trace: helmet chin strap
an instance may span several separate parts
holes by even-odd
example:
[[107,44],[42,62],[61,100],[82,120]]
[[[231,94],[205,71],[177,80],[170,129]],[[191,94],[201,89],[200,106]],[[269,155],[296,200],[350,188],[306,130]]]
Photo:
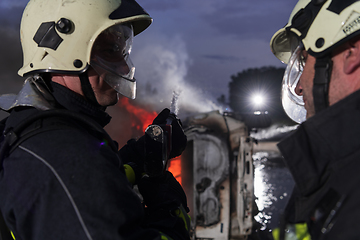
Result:
[[315,113],[317,113],[325,109],[329,106],[329,95],[328,97],[330,78],[331,78],[332,66],[333,63],[330,56],[326,56],[322,58],[316,58],[315,69],[315,73],[313,87],[313,97],[314,101]]
[[88,73],[86,70],[85,72],[80,74],[79,77],[80,78],[82,91],[87,101],[88,101],[97,107],[101,109],[105,109],[105,107],[101,106],[98,102],[89,80]]

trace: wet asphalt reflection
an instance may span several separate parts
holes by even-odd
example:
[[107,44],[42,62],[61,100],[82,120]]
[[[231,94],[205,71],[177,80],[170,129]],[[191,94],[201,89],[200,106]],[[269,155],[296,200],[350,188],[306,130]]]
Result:
[[253,157],[254,163],[254,191],[256,199],[256,202],[259,212],[255,217],[255,220],[261,225],[260,230],[270,230],[278,227],[281,213],[284,209],[290,197],[294,184],[293,179],[289,171],[286,167],[282,157],[279,152],[264,152],[256,152]]

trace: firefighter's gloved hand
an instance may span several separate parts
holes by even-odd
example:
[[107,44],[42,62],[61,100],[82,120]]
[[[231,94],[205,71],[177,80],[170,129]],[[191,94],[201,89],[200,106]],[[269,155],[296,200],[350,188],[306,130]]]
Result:
[[143,197],[144,202],[148,209],[152,211],[158,211],[170,213],[172,211],[177,209],[181,204],[187,212],[189,212],[186,195],[181,186],[178,182],[173,176],[171,172],[166,171],[164,174],[158,177],[144,177],[140,180],[138,184],[138,188],[140,192]]
[[172,140],[171,138],[172,144],[172,149],[169,156],[169,159],[179,156],[185,149],[187,142],[187,138],[183,130],[181,121],[180,120],[175,114],[171,113],[169,109],[165,107],[158,115],[154,120],[152,124],[158,125],[164,129],[164,127],[166,124],[166,120],[170,115],[173,119],[173,120],[171,124],[172,126]]
[[[144,136],[143,136],[137,140],[133,139],[130,139],[125,146],[124,146],[119,150],[119,154],[123,164],[130,166],[133,171],[135,176],[131,177],[129,177],[129,173],[125,167],[125,169],[128,179],[132,184],[136,184],[141,178],[144,171],[145,145]],[[134,178],[135,179],[130,179],[130,178]]]
[[[161,155],[162,148],[160,144],[158,147],[156,142],[145,142],[145,135],[137,140],[133,139],[130,139],[125,146],[120,149],[119,154],[122,160],[123,164],[127,164],[131,167],[135,174],[135,180],[130,181],[133,184],[137,184],[140,179],[145,171],[144,168],[144,164],[146,148],[154,152],[160,152],[154,156]],[[180,155],[184,151],[187,142],[187,138],[182,128],[182,124],[180,120],[173,114],[171,114],[174,119],[171,124],[172,126],[172,150],[170,153],[169,158],[173,158]],[[170,115],[170,109],[163,109],[154,120],[152,124],[156,124],[163,128],[166,124],[166,120]],[[161,159],[158,160],[161,161]]]

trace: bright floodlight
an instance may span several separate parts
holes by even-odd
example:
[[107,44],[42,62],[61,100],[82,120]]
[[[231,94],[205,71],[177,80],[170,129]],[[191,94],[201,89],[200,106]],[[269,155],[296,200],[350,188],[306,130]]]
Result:
[[253,102],[254,106],[258,106],[258,107],[263,105],[265,101],[264,97],[263,96],[259,94],[255,94],[254,96],[253,94],[251,101],[252,99],[252,104]]

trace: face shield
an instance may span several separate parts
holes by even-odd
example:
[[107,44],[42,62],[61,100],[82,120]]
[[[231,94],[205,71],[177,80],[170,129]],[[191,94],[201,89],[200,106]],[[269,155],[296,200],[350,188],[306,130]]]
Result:
[[[300,79],[305,63],[302,54],[304,48],[302,42],[294,48],[292,47],[293,50],[285,71],[282,83],[282,104],[285,111],[288,116],[295,122],[300,123],[306,120],[306,111],[304,107],[303,97],[298,95],[295,91],[297,85]],[[292,45],[295,46],[295,44]]]
[[102,79],[119,93],[129,98],[134,99],[136,95],[136,81],[134,77],[135,68],[129,56],[131,51],[133,39],[133,30],[131,25],[127,25],[119,24],[120,25],[115,25],[103,31],[97,38],[94,43],[91,54],[90,65]]

